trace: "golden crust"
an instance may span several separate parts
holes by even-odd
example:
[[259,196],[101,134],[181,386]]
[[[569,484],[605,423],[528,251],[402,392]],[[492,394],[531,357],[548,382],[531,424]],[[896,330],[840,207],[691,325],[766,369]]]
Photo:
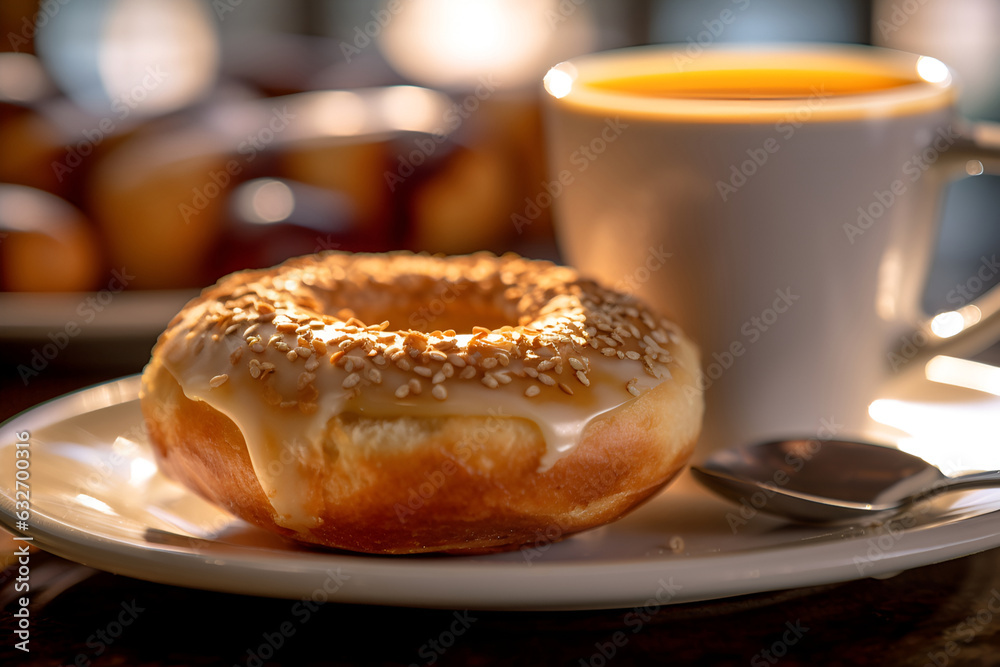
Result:
[[[409,418],[370,420],[369,424],[347,423],[340,416],[330,423],[325,447],[339,452],[334,465],[316,473],[316,514],[323,519],[319,528],[297,533],[281,526],[258,481],[241,432],[234,422],[203,402],[188,399],[172,375],[154,359],[146,372],[143,408],[162,470],[208,499],[256,525],[304,541],[361,552],[395,554],[434,551],[492,551],[551,541],[616,519],[656,493],[680,472],[692,453],[699,432],[702,410],[700,396],[692,391],[697,360],[692,347],[680,349],[673,382],[664,383],[621,408],[592,421],[577,448],[544,473],[537,470],[539,457],[545,446],[538,428],[517,418],[469,417],[421,420]],[[407,446],[381,456],[363,441],[364,427],[405,432]]]
[[[593,318],[586,307],[565,336],[538,323],[555,310],[549,303],[559,297],[552,282],[543,298],[533,298],[532,327],[497,327],[479,338],[494,340],[494,363],[484,362],[491,355],[450,347],[476,373],[449,375],[448,386],[462,387],[460,380],[484,384],[500,366],[519,369],[510,388],[495,381],[495,391],[516,390],[522,401],[542,401],[553,392],[567,400],[581,400],[592,389],[586,373],[592,367],[587,355],[600,347],[588,344],[596,321],[604,338],[625,325],[643,330],[621,340],[619,360],[669,377],[642,392],[622,382],[620,405],[593,418],[574,447],[550,466],[541,465],[548,447],[541,427],[526,417],[410,411],[372,413],[352,409],[352,403],[324,419],[320,450],[310,465],[300,466],[306,507],[316,525],[291,527],[274,510],[239,424],[188,390],[191,378],[179,377],[167,361],[168,348],[208,345],[255,326],[235,357],[242,368],[250,356],[250,375],[230,377],[238,363],[205,369],[206,393],[227,391],[231,382],[256,382],[262,387],[282,370],[261,373],[260,366],[281,360],[254,351],[251,339],[275,340],[260,335],[261,328],[278,326],[260,292],[215,321],[200,314],[194,327],[180,315],[163,336],[143,377],[142,406],[160,464],[169,475],[251,523],[306,542],[368,553],[484,552],[549,541],[614,520],[657,492],[683,468],[696,443],[702,415],[702,397],[696,386],[697,350],[674,328],[642,326],[652,318],[632,300],[588,284],[585,301],[616,304],[613,312],[635,312],[621,320]],[[354,353],[369,355],[342,369],[343,347],[321,343],[301,359],[287,358],[292,365],[323,355],[325,364],[309,376],[338,372],[337,389],[347,383],[354,365],[383,353],[388,360],[401,339],[419,348],[420,354],[407,354],[435,374],[452,362],[419,356],[453,332],[390,332],[384,324],[373,328],[349,315],[338,321],[374,343],[371,350],[356,344]],[[484,282],[493,278],[482,264],[529,270],[536,264],[579,286],[573,270],[528,260],[475,256],[476,269],[468,272]],[[207,291],[196,304],[232,302],[234,287],[283,274],[256,272],[233,276]],[[535,330],[542,345],[502,345],[506,341],[527,339]],[[265,316],[262,323],[249,318],[233,323],[233,314],[252,311]],[[300,411],[293,400],[265,406],[261,409]],[[539,382],[538,366],[555,376],[560,382]],[[309,323],[302,321],[286,333],[300,338]],[[567,367],[557,373],[544,362],[561,358]],[[578,396],[566,398],[563,386],[572,381]],[[314,257],[289,263],[314,269]],[[560,358],[538,353],[550,343]],[[371,383],[358,389],[379,390]],[[299,465],[275,460],[274,465]],[[496,294],[510,288],[501,283]]]

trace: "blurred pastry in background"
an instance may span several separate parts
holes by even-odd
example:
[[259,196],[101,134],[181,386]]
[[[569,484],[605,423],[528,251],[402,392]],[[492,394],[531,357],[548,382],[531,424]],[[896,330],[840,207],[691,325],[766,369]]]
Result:
[[93,167],[88,184],[88,204],[105,237],[111,264],[136,268],[136,276],[131,288],[146,289],[186,287],[203,283],[204,269],[220,231],[227,195],[239,173],[215,136],[207,132],[189,131],[139,136],[122,146]]
[[0,285],[7,291],[42,292],[81,291],[93,289],[97,283],[103,263],[97,235],[91,224],[79,210],[61,198],[38,189],[18,185],[0,184]]

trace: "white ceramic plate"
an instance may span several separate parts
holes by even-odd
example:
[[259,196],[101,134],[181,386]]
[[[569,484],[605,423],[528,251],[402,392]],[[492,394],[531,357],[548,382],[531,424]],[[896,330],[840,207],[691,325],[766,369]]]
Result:
[[[759,514],[742,521],[738,507],[714,498],[685,475],[660,496],[617,523],[558,542],[541,533],[535,546],[511,553],[469,557],[441,556],[379,557],[305,548],[261,531],[213,507],[159,473],[147,445],[137,402],[138,377],[130,377],[70,394],[23,413],[0,427],[0,519],[7,528],[34,538],[35,545],[63,557],[107,571],[168,584],[254,595],[407,606],[488,609],[598,609],[685,602],[879,576],[1000,546],[1000,489],[945,495],[900,517],[867,527],[823,528],[792,526]],[[1000,398],[948,387],[950,398],[922,404],[920,395],[897,402],[924,416],[936,410],[992,421],[983,433],[1000,434]],[[16,434],[27,431],[30,437],[30,527],[25,531],[15,529],[14,487]]]

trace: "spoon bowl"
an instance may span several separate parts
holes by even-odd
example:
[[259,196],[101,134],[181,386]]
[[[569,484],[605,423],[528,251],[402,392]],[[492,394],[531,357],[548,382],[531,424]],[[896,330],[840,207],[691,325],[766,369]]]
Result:
[[755,510],[797,521],[817,523],[848,521],[896,510],[946,491],[989,486],[1000,486],[1000,471],[986,471],[949,478],[927,461],[892,447],[854,441],[838,440],[797,439],[775,441],[736,447],[718,452],[700,465],[692,466],[693,476],[705,486],[725,497],[740,503],[750,503]]

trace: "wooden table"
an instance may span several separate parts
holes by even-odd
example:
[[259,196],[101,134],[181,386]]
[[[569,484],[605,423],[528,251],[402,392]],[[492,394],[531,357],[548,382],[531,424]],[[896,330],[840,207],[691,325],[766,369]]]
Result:
[[[475,610],[427,610],[327,603],[308,615],[292,612],[295,602],[199,591],[151,583],[96,571],[41,552],[32,553],[32,581],[54,576],[62,585],[32,595],[30,655],[14,649],[17,620],[6,609],[0,621],[0,665],[343,665],[456,665],[529,664],[591,666],[640,664],[861,665],[1000,665],[1000,548],[959,559],[912,570],[884,580],[865,579],[847,583],[662,607],[640,625],[626,617],[631,609],[575,612],[483,612]],[[38,402],[119,374],[89,372],[66,373],[53,371],[24,387],[8,376],[1,388],[0,418],[4,419]],[[0,580],[0,598],[16,584],[16,571],[8,567]],[[2,535],[8,559],[13,541]]]

